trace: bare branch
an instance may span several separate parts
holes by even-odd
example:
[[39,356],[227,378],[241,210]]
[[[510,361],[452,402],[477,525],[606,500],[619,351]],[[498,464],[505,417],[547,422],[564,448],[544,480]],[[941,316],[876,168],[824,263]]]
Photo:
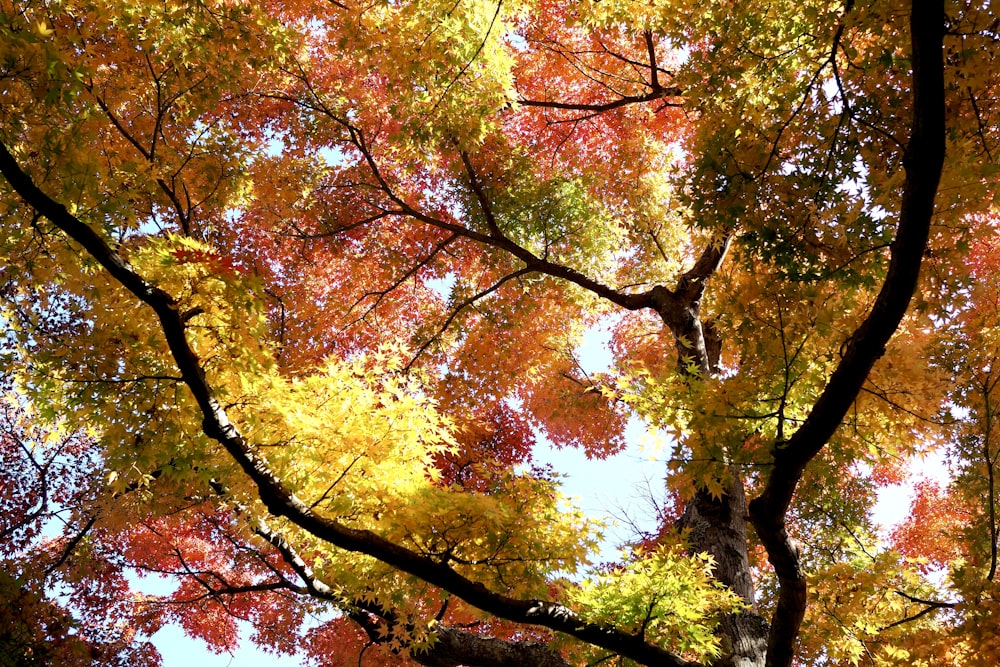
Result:
[[918,598],[897,590],[896,594],[912,602],[925,605],[925,608],[914,614],[905,617],[881,628],[880,631],[884,631],[919,619],[928,614],[941,609],[948,609],[957,607],[959,603],[926,600]]
[[[605,103],[571,103],[524,99],[518,99],[517,104],[527,107],[539,107],[553,109],[583,111],[597,114],[634,104],[639,104],[659,100],[682,97],[684,93],[678,88],[662,88],[653,90],[642,95],[627,95]],[[671,107],[683,107],[683,102],[666,102],[665,105]]]

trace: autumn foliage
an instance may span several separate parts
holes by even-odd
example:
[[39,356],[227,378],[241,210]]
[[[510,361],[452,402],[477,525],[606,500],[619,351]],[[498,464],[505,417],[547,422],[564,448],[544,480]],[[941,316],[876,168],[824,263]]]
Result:
[[[325,665],[839,665],[995,665],[1000,658],[999,584],[1000,174],[1000,7],[994,2],[584,0],[442,1],[0,0],[0,664],[159,665],[150,637],[167,623],[219,653],[238,646],[242,620],[259,648]],[[598,461],[637,446],[624,435],[630,422],[650,432],[654,521],[620,544],[607,544],[607,518],[586,513],[560,490],[565,469],[537,463],[542,448],[575,449]],[[893,527],[873,512],[883,488],[909,487],[911,511]],[[596,373],[579,352],[585,338],[608,330],[608,365]]]

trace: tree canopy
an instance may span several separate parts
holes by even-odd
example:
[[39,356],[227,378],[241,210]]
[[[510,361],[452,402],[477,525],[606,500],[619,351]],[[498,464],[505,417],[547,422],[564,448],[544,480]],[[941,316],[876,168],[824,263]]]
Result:
[[[305,650],[316,665],[559,666],[995,665],[1000,659],[998,470],[1000,386],[1000,4],[989,0],[730,0],[422,0],[0,0],[0,454],[0,665],[159,665],[147,637],[174,622],[219,652],[233,648],[239,618],[254,626],[252,641],[273,652]],[[670,466],[654,498],[659,526],[633,536],[616,562],[600,562],[601,525],[560,493],[560,471],[534,461],[540,441],[602,459],[625,448],[624,424],[636,417],[662,436]],[[879,489],[906,481],[925,456],[946,462],[945,479],[918,481],[909,517],[888,533],[871,516]],[[611,368],[586,372],[577,349],[593,327],[612,327]],[[174,576],[176,590],[156,596],[136,587],[136,575]]]

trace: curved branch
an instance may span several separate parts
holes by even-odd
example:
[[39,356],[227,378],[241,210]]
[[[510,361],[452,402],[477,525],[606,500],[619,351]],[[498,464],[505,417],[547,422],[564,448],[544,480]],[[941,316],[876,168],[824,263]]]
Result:
[[273,516],[287,518],[303,530],[338,548],[368,555],[450,593],[485,612],[514,622],[543,626],[590,644],[613,651],[642,664],[673,667],[690,667],[694,664],[660,647],[646,643],[641,637],[618,629],[585,621],[563,605],[540,600],[522,600],[497,593],[440,562],[412,551],[369,531],[350,528],[317,513],[291,491],[232,422],[219,402],[200,362],[186,337],[186,326],[176,301],[170,294],[146,281],[95,231],[38,188],[4,144],[0,142],[0,172],[23,199],[87,251],[111,276],[155,313],[171,353],[202,414],[202,431],[218,442],[256,486],[260,500]]
[[[343,126],[350,135],[352,144],[357,148],[376,181],[377,186],[398,208],[388,213],[407,217],[430,226],[444,230],[478,243],[505,251],[524,263],[528,271],[547,275],[565,280],[628,310],[636,310],[653,307],[652,290],[641,293],[626,293],[597,281],[577,270],[537,256],[529,250],[509,239],[497,230],[485,233],[429,215],[415,208],[394,191],[379,167],[365,137],[364,132],[347,121],[331,113],[328,117]],[[472,168],[469,156],[465,156],[467,170]],[[485,196],[485,191],[480,188],[477,196]]]
[[[428,647],[410,656],[416,661],[429,667],[454,667],[465,664],[486,667],[504,667],[515,664],[527,667],[570,667],[559,655],[543,643],[527,640],[506,640],[487,637],[437,623],[433,629],[436,641]],[[282,535],[268,526],[263,520],[259,520],[253,531],[271,544],[305,584],[306,592],[311,596],[331,601],[341,606],[357,607],[356,611],[348,610],[347,615],[361,626],[374,642],[390,640],[391,634],[380,633],[364,615],[369,614],[385,619],[390,625],[398,622],[395,615],[370,603],[347,601],[315,575],[312,569]]]
[[779,579],[779,600],[773,616],[768,649],[767,666],[791,666],[794,653],[794,646],[806,608],[806,583],[799,556],[786,531],[786,515],[798,483],[808,462],[822,450],[842,421],[876,361],[884,354],[886,344],[899,326],[916,289],[922,257],[927,244],[937,188],[943,166],[945,146],[945,125],[943,59],[944,9],[942,0],[931,2],[913,2],[910,22],[912,47],[913,115],[910,138],[903,160],[906,171],[896,236],[890,247],[890,261],[886,279],[867,318],[846,341],[842,359],[802,426],[786,442],[777,442],[773,449],[774,465],[763,492],[750,503],[750,517]]

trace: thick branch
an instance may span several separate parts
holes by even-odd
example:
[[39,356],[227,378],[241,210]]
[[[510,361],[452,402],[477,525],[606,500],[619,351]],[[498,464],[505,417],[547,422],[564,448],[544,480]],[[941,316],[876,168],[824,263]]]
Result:
[[806,607],[806,584],[797,553],[786,532],[786,512],[807,463],[826,445],[855,399],[869,373],[902,320],[917,285],[921,261],[927,243],[935,198],[943,164],[945,140],[944,91],[942,50],[944,9],[941,0],[913,3],[911,19],[913,101],[913,121],[903,162],[906,172],[896,236],[890,247],[891,256],[886,279],[869,315],[844,345],[843,358],[804,423],[787,442],[777,442],[774,448],[774,467],[762,494],[750,503],[751,518],[780,582],[780,595],[772,621],[767,666],[791,666],[795,643]]
[[[463,664],[472,667],[505,667],[512,665],[527,667],[569,667],[567,663],[555,652],[541,642],[494,639],[456,628],[436,624],[434,628],[435,643],[411,656],[414,660],[429,667],[456,667]],[[348,615],[368,631],[370,623],[365,623],[362,617],[366,612],[382,618],[391,625],[397,621],[391,613],[366,603],[351,603],[340,596],[324,582],[317,578],[311,568],[282,536],[260,519],[255,527],[255,532],[273,546],[304,582],[309,594],[322,599],[330,600],[342,606],[349,605],[358,607],[359,611],[353,613],[349,611]],[[371,628],[370,637],[376,642],[389,640],[391,634],[379,633],[376,628]]]
[[688,667],[691,663],[659,647],[648,644],[640,637],[617,629],[586,622],[564,606],[544,601],[515,599],[492,591],[482,584],[469,579],[446,565],[387,540],[372,531],[352,529],[318,514],[286,487],[228,417],[207,380],[199,360],[187,341],[184,320],[173,297],[145,280],[91,228],[38,188],[28,174],[24,172],[6,146],[0,143],[0,171],[21,197],[82,247],[109,272],[113,278],[155,312],[173,357],[203,416],[202,428],[205,434],[219,442],[256,485],[260,499],[272,515],[287,518],[304,530],[338,548],[366,554],[442,589],[491,614],[516,622],[543,626],[648,665]]
[[569,663],[543,643],[532,641],[510,641],[486,637],[452,627],[436,626],[434,631],[436,640],[427,650],[412,655],[413,659],[428,667],[455,667],[459,665],[470,667],[509,667],[514,664],[523,667],[569,667]]
[[996,483],[995,458],[991,450],[993,411],[989,373],[982,386],[982,390],[984,405],[983,416],[982,453],[987,475],[987,511],[990,534],[990,566],[986,578],[986,582],[992,582],[997,572],[998,560],[998,535],[997,512],[995,490]]
[[670,290],[660,285],[650,290],[651,302],[650,306],[656,311],[674,336],[678,357],[678,365],[683,373],[695,368],[703,378],[709,378],[718,362],[716,332],[703,324],[700,314],[701,301],[709,279],[721,266],[732,240],[732,234],[728,234],[723,239],[709,244],[693,267],[681,276],[675,289]]

